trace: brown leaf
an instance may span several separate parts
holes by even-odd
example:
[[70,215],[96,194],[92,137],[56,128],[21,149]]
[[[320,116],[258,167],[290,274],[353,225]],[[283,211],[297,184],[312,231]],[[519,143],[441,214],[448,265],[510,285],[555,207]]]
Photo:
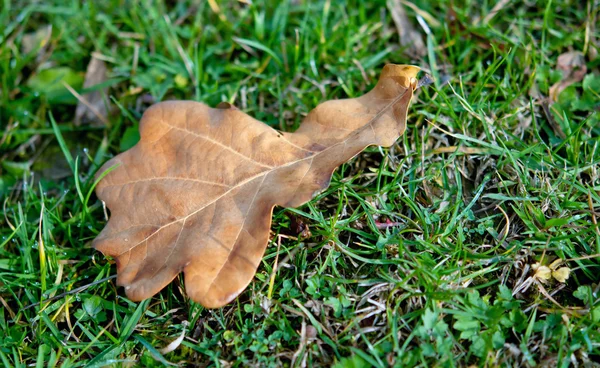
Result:
[[96,189],[99,198],[106,203],[112,214],[107,225],[94,241],[95,248],[116,259],[118,273],[118,284],[125,287],[128,297],[133,300],[142,300],[156,294],[183,270],[187,294],[194,300],[210,308],[222,307],[240,294],[253,278],[268,242],[273,206],[295,207],[302,205],[327,186],[335,168],[359,153],[369,145],[391,146],[404,131],[408,107],[417,84],[416,75],[420,68],[403,65],[388,65],[383,69],[379,82],[373,90],[359,98],[324,102],[311,111],[295,133],[281,133],[236,109],[231,108],[213,109],[201,103],[186,101],[169,101],[150,106],[140,121],[141,140],[137,145],[106,163],[100,172],[116,167],[101,180]]
[[563,90],[573,84],[581,81],[585,76],[587,71],[587,67],[585,63],[585,58],[582,52],[576,51],[571,51],[560,55],[557,60],[557,69],[562,70],[563,76],[561,80],[550,87],[549,93],[551,102],[555,102],[558,101],[558,97]]
[[412,25],[400,0],[388,0],[387,5],[397,30],[401,46],[407,47],[407,54],[415,58],[423,57],[427,52],[425,44],[421,35]]
[[308,224],[306,224],[302,218],[292,213],[288,213],[287,215],[290,220],[290,229],[292,230],[292,234],[299,237],[304,239],[308,238],[312,235]]
[[[94,122],[106,125],[108,112],[103,95],[106,96],[108,92],[107,88],[93,91],[78,97],[79,101],[76,108],[75,117],[75,123],[78,125],[83,122]],[[90,61],[87,68],[83,88],[89,88],[107,81],[107,68],[105,62],[92,54]]]
[[[447,8],[445,23],[450,33],[450,38],[446,40],[449,44],[454,43],[457,38],[465,39],[477,45],[477,47],[486,50],[491,49],[493,43],[493,47],[503,51],[507,48],[506,43],[500,42],[495,38],[493,41],[488,38],[488,34],[482,32],[483,27],[474,27],[471,25],[479,23],[479,19],[477,18],[464,23],[456,12],[452,3],[450,3]],[[493,17],[496,13],[488,13],[484,21],[486,23],[490,20],[489,16]]]
[[24,34],[21,40],[21,50],[23,54],[27,54],[35,50],[39,50],[40,51],[45,48],[48,44],[52,35],[52,25],[46,25],[42,26],[38,26],[36,31],[30,33]]

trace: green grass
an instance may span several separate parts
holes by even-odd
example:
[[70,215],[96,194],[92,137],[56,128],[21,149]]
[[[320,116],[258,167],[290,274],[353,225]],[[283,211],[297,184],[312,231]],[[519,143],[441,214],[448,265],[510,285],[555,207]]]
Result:
[[[35,3],[4,0],[0,8],[0,294],[0,360],[5,367],[154,366],[173,364],[208,366],[330,366],[347,367],[424,366],[566,366],[600,360],[600,230],[595,223],[600,214],[600,76],[598,7],[582,2],[508,2],[492,15],[495,2],[417,2],[405,8],[416,29],[423,35],[427,49],[422,59],[405,53],[385,1],[259,2],[180,1],[175,5],[149,1],[60,1]],[[372,87],[382,66],[388,62],[418,64],[437,78],[435,85],[419,90],[410,112],[407,132],[391,150],[373,147],[336,171],[329,189],[300,209],[276,208],[272,229],[274,235],[255,279],[240,297],[223,309],[207,310],[188,299],[179,278],[152,299],[139,303],[130,302],[114,284],[115,264],[89,246],[106,222],[102,205],[93,194],[95,172],[104,161],[135,143],[138,120],[151,103],[167,99],[192,99],[213,105],[226,100],[278,129],[295,130],[305,113],[325,99],[359,96]],[[110,89],[104,101],[112,107],[108,125],[74,123],[76,99],[60,82],[82,91],[83,76],[93,52],[107,63],[109,80],[91,90]],[[587,65],[586,78],[568,87],[550,107],[545,102],[551,86],[562,78],[557,66],[557,56],[570,50],[583,51]],[[553,278],[542,284],[532,267],[538,262],[548,265],[558,258],[572,272],[565,284]],[[158,350],[185,333],[185,338],[176,351],[162,355]],[[298,240],[298,223],[308,227],[311,234]],[[271,290],[269,282],[277,258],[279,263]],[[429,33],[416,21],[417,9]]]

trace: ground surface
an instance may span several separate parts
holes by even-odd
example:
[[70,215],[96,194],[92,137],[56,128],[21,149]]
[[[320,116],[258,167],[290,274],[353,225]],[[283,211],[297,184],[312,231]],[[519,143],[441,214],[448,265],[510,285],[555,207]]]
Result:
[[[216,1],[157,3],[151,1],[25,2],[4,0],[0,6],[0,193],[2,204],[0,227],[0,357],[3,366],[158,366],[170,363],[203,366],[415,366],[566,366],[600,360],[600,233],[595,219],[600,216],[599,37],[598,2],[565,1],[541,2],[344,2],[273,2],[268,6]],[[361,95],[373,85],[382,66],[388,62],[417,64],[434,77],[437,83],[418,92],[410,112],[407,132],[392,149],[371,148],[335,172],[330,188],[301,209],[276,209],[272,229],[274,236],[253,283],[232,305],[209,311],[187,299],[180,278],[152,299],[133,304],[114,283],[115,264],[88,246],[105,224],[104,210],[93,193],[93,174],[105,160],[135,144],[139,117],[153,102],[174,98],[204,101],[212,106],[225,100],[279,129],[293,130],[310,109],[322,100]],[[92,57],[105,62],[107,79],[94,65],[88,78],[98,114],[76,114],[77,99],[65,84],[80,92]],[[182,335],[186,336],[175,351],[163,354],[157,351]],[[277,235],[283,235],[272,289],[269,282],[277,254]],[[409,24],[422,43],[407,47]]]

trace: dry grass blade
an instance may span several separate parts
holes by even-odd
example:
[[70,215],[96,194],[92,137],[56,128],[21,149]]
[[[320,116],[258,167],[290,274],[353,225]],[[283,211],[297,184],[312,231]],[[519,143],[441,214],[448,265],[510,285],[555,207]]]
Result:
[[580,82],[585,76],[587,72],[587,67],[585,62],[585,58],[582,52],[578,51],[570,51],[572,52],[567,52],[560,55],[557,60],[557,69],[563,71],[563,76],[561,80],[550,87],[549,93],[551,102],[556,102],[561,92],[574,83]]
[[182,322],[183,327],[182,331],[179,337],[174,340],[166,346],[165,347],[158,350],[163,355],[171,352],[175,350],[180,346],[184,339],[187,327],[189,326],[189,322],[185,321]]

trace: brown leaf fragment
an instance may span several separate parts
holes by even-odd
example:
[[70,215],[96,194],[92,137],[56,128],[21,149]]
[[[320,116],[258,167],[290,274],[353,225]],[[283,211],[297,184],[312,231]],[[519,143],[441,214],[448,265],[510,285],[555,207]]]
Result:
[[582,81],[587,72],[587,67],[585,63],[585,58],[583,53],[578,51],[570,51],[560,55],[557,60],[557,69],[562,71],[563,75],[561,80],[550,87],[549,91],[550,101],[554,102],[558,101],[558,97],[563,90],[573,84]]
[[312,235],[308,224],[306,224],[302,218],[292,213],[288,213],[287,215],[290,220],[290,229],[292,230],[292,234],[299,237],[303,239],[309,238]]
[[407,54],[414,58],[422,57],[427,54],[427,50],[421,34],[413,27],[407,15],[401,0],[388,0],[387,5],[397,30],[400,41],[400,45],[407,48]]
[[111,218],[93,243],[94,247],[116,260],[118,275],[117,284],[125,287],[128,298],[138,301],[151,297],[172,281],[180,272],[184,271],[186,291],[190,298],[209,308],[221,307],[231,301],[245,289],[252,279],[261,260],[269,239],[272,211],[274,206],[294,207],[302,205],[328,186],[333,170],[371,145],[391,146],[404,131],[409,104],[417,84],[416,76],[420,68],[403,65],[386,65],[375,88],[363,96],[352,99],[325,101],[311,111],[295,133],[280,132],[234,108],[211,108],[201,103],[189,101],[169,101],[152,105],[140,120],[140,140],[137,145],[107,162],[98,173],[114,168],[97,184],[96,193],[111,211]]
[[[508,49],[506,43],[494,41],[493,42],[487,37],[488,35],[481,32],[482,27],[472,27],[472,25],[478,23],[480,19],[467,20],[463,20],[456,12],[451,2],[447,8],[445,20],[446,28],[447,26],[451,36],[446,42],[454,42],[453,40],[460,38],[461,39],[465,39],[477,45],[480,49],[488,50],[492,48],[492,43],[493,43],[493,47],[503,51],[503,50]],[[491,12],[487,15],[493,15]]]
[[47,25],[43,26],[39,26],[34,32],[28,33],[23,35],[21,41],[21,50],[23,54],[28,54],[35,50],[42,51],[48,44],[52,35],[52,25]]
[[[78,125],[85,122],[93,122],[97,124],[106,124],[108,114],[108,110],[103,96],[107,96],[108,92],[108,88],[104,88],[81,95],[75,111],[75,124]],[[106,63],[102,60],[92,55],[86,71],[83,88],[89,88],[107,81],[107,70]]]

